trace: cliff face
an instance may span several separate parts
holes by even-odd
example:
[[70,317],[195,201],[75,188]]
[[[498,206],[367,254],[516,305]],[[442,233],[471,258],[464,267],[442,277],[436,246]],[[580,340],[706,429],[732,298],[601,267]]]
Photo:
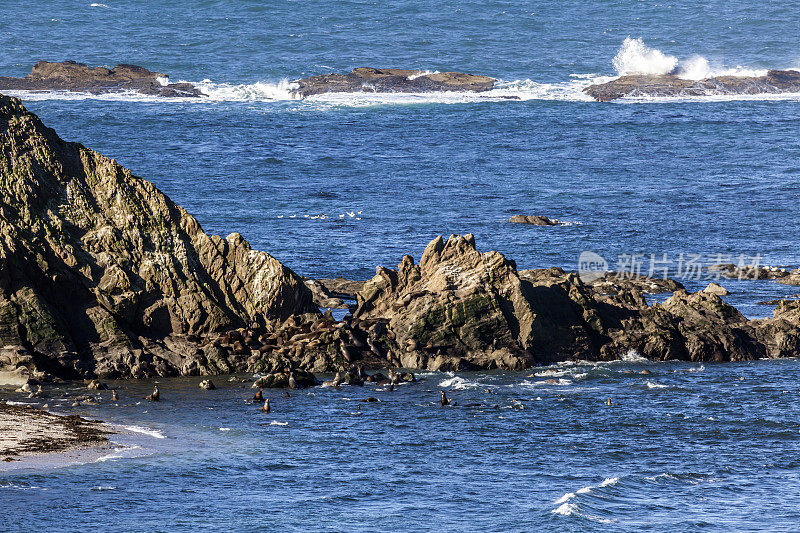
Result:
[[66,376],[124,376],[180,374],[202,370],[206,354],[183,339],[244,326],[270,329],[274,321],[298,314],[319,312],[300,277],[265,252],[254,251],[238,233],[222,238],[206,234],[194,218],[148,182],[135,176],[112,160],[79,144],[64,141],[13,98],[0,95],[0,347],[0,370],[25,366]]

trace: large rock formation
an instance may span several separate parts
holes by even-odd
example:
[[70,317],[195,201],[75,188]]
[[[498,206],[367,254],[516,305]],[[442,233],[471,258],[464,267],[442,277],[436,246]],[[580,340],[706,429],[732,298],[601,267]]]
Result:
[[246,327],[268,330],[293,315],[319,312],[301,278],[268,254],[253,250],[238,233],[224,238],[205,234],[197,220],[148,182],[136,177],[112,160],[78,144],[63,141],[15,98],[0,96],[0,330],[0,371],[22,367],[63,377],[96,376],[114,377],[200,373],[244,369],[236,355],[231,359],[214,344],[199,347],[195,339],[217,332]]
[[800,92],[800,71],[790,70],[769,70],[765,76],[720,76],[697,80],[687,80],[671,74],[663,75],[626,75],[606,83],[593,85],[583,90],[598,101],[605,102],[624,97],[667,97],[725,95],[740,95],[794,93]]
[[0,90],[55,91],[85,92],[96,94],[126,92],[130,91],[154,96],[177,97],[198,97],[205,95],[190,83],[162,84],[160,80],[166,80],[166,76],[135,65],[121,64],[111,69],[103,67],[92,67],[72,61],[67,61],[59,63],[43,61],[38,61],[29,74],[23,78],[7,77],[0,77]]
[[297,87],[294,91],[297,96],[304,97],[322,93],[343,92],[347,93],[358,92],[393,92],[420,93],[453,91],[458,92],[481,92],[491,90],[496,80],[490,77],[456,72],[430,73],[417,70],[381,69],[362,67],[344,75],[338,73],[314,76],[294,81]]
[[[614,360],[632,350],[651,360],[727,361],[789,355],[800,343],[800,313],[793,307],[777,312],[773,320],[749,321],[717,295],[703,292],[689,294],[678,282],[637,278],[611,280],[606,276],[586,285],[577,275],[557,268],[517,271],[515,264],[496,252],[478,253],[472,235],[437,238],[427,246],[418,266],[410,256],[405,256],[396,271],[380,267],[358,295],[357,319],[385,320],[388,328],[387,349],[406,367],[434,369],[498,368],[521,368],[538,363],[577,359]],[[642,291],[658,292],[665,289],[675,291],[665,302],[647,306]]]

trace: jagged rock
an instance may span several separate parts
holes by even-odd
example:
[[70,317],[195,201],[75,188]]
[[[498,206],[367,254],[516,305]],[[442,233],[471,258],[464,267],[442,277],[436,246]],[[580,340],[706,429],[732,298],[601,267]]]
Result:
[[121,64],[111,69],[103,67],[92,67],[73,61],[67,61],[59,63],[43,61],[38,61],[29,74],[23,78],[7,77],[0,77],[0,90],[57,91],[88,92],[94,94],[125,92],[131,91],[147,95],[171,97],[195,97],[206,96],[190,83],[160,83],[168,78],[164,75],[135,65]]
[[800,71],[790,70],[769,70],[765,76],[720,76],[698,80],[687,80],[671,74],[665,75],[626,75],[606,83],[593,85],[583,90],[598,101],[605,102],[624,97],[668,97],[718,95],[793,93],[800,92]]
[[[1,370],[12,370],[20,365],[61,377],[138,377],[210,372],[203,360],[227,355],[204,353],[193,340],[213,332],[246,326],[270,329],[276,319],[282,321],[295,314],[319,313],[300,277],[266,253],[256,251],[236,233],[224,238],[205,234],[197,221],[150,183],[135,176],[112,160],[75,143],[64,142],[15,98],[0,97],[0,315]],[[232,371],[236,361],[222,361],[214,370]]]
[[[726,361],[754,359],[774,355],[757,328],[765,332],[776,323],[752,323],[714,294],[703,292],[688,294],[679,282],[641,277],[605,277],[586,285],[577,275],[558,268],[519,271],[498,252],[478,253],[472,235],[450,237],[446,243],[440,237],[429,243],[418,266],[406,255],[396,271],[378,267],[376,276],[367,282],[359,295],[355,318],[380,318],[388,321],[388,349],[399,365],[410,368],[449,370],[520,368],[533,364],[568,359],[615,360],[632,349],[647,358],[658,360]],[[674,290],[674,295],[661,304],[647,306],[641,289],[651,292]],[[786,332],[799,327],[784,319]]]
[[513,215],[508,222],[542,226],[555,226],[561,222],[557,219],[551,219],[545,216],[537,215]]
[[199,384],[199,388],[206,390],[215,390],[216,388],[215,384],[211,380],[207,379],[206,380],[202,380]]
[[663,303],[639,310],[627,310],[620,308],[607,308],[601,311],[610,342],[601,347],[601,358],[612,359],[628,350],[634,350],[650,360],[664,360],[673,359],[697,361],[724,361],[757,359],[765,356],[764,346],[757,341],[753,326],[736,309],[722,301],[718,295],[701,292],[691,294],[679,289]]
[[[395,336],[394,343],[401,347],[413,342],[422,349],[413,349],[409,355],[402,355],[401,364],[413,368],[452,368],[456,366],[479,365],[485,368],[524,368],[538,359],[571,357],[582,354],[589,358],[593,352],[592,340],[585,330],[583,313],[576,301],[591,302],[591,293],[572,274],[562,281],[521,279],[513,263],[497,252],[480,253],[476,250],[473,235],[454,236],[445,243],[440,236],[428,245],[418,265],[406,255],[396,271],[378,267],[376,276],[365,284],[358,296],[358,307],[354,315],[359,318],[374,317],[388,319],[388,326]],[[458,358],[456,360],[436,359],[441,355]]]
[[429,73],[417,70],[381,69],[362,67],[345,74],[336,73],[309,77],[294,82],[298,87],[293,91],[297,96],[306,97],[321,93],[340,92],[350,93],[355,92],[395,92],[418,93],[456,91],[481,92],[491,90],[496,80],[486,76],[467,74],[457,72]]
[[711,282],[702,292],[708,293],[715,294],[719,296],[724,296],[729,294],[729,291],[717,283]]

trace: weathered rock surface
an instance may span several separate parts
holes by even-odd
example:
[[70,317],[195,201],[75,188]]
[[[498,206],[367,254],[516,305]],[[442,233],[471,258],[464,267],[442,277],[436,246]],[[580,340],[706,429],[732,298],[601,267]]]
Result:
[[23,78],[7,77],[0,77],[0,90],[55,91],[88,92],[94,94],[114,93],[131,91],[154,96],[177,97],[195,97],[206,96],[190,83],[175,83],[163,85],[158,78],[167,79],[164,74],[153,72],[135,65],[121,64],[111,69],[103,67],[92,67],[72,61],[58,62],[38,61],[29,74]]
[[243,357],[220,352],[211,344],[200,346],[197,339],[217,332],[244,327],[269,330],[292,315],[307,313],[317,317],[319,312],[301,278],[268,254],[254,250],[238,233],[223,238],[206,234],[195,219],[148,182],[136,177],[112,160],[77,144],[63,141],[15,98],[0,96],[0,321],[0,371],[18,372],[22,368],[64,377],[139,377],[155,375],[203,374],[246,369]]
[[598,101],[605,102],[624,97],[673,97],[690,96],[768,94],[800,92],[800,71],[790,70],[769,70],[765,76],[721,76],[698,80],[687,80],[674,75],[626,75],[606,83],[593,85],[583,90]]
[[[674,280],[628,279],[611,280],[602,278],[591,285],[583,283],[577,275],[557,268],[517,271],[515,265],[497,252],[478,253],[472,235],[435,239],[427,247],[418,265],[407,255],[395,271],[378,266],[376,276],[367,282],[358,296],[357,318],[386,320],[389,357],[396,357],[403,366],[426,369],[521,368],[538,363],[569,359],[613,360],[632,350],[649,359],[664,360],[720,361],[753,359],[787,352],[786,343],[775,341],[770,334],[774,331],[789,337],[797,334],[800,317],[786,312],[767,321],[749,321],[715,294],[703,292],[689,294]],[[672,298],[647,307],[642,288],[654,292],[674,290]],[[777,342],[782,348],[772,347]]]
[[704,292],[718,295],[719,296],[724,296],[729,294],[729,291],[722,286],[716,283],[712,282],[702,291]]
[[514,223],[526,224],[544,226],[554,226],[559,224],[559,220],[555,219],[551,219],[545,216],[537,215],[513,215],[509,220],[509,222]]
[[394,92],[419,93],[457,91],[458,92],[481,92],[491,90],[496,80],[486,76],[461,73],[457,72],[429,73],[417,70],[383,69],[360,67],[347,74],[336,73],[314,76],[294,81],[298,85],[294,91],[297,96],[306,97],[321,93],[342,92],[346,93],[361,92]]

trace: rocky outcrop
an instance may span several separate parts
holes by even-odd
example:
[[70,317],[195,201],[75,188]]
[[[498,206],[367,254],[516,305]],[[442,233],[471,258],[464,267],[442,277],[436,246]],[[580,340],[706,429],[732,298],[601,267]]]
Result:
[[534,225],[545,226],[554,226],[559,224],[559,220],[555,219],[551,219],[545,216],[537,215],[513,215],[509,220],[509,222],[514,223]]
[[793,93],[800,92],[800,71],[790,70],[769,70],[765,76],[720,76],[697,80],[687,80],[674,75],[626,75],[606,83],[592,85],[583,91],[598,101],[605,102],[624,97],[675,97],[721,95],[739,95]]
[[456,72],[431,73],[417,70],[383,69],[360,67],[347,74],[336,73],[314,76],[294,81],[297,87],[293,92],[301,98],[323,93],[384,92],[425,93],[432,92],[481,92],[491,90],[496,80],[490,77]]
[[55,91],[87,92],[94,94],[129,92],[135,92],[148,95],[170,97],[195,97],[206,96],[190,83],[166,83],[167,77],[163,74],[151,71],[135,65],[121,64],[111,69],[103,67],[92,67],[72,61],[58,62],[38,61],[29,74],[23,78],[7,77],[0,77],[0,90]]
[[319,312],[301,278],[267,253],[256,251],[237,233],[224,238],[206,234],[195,219],[148,182],[136,177],[112,160],[75,143],[65,142],[13,98],[0,96],[0,319],[0,371],[18,370],[67,377],[140,377],[154,375],[198,374],[247,369],[243,357],[218,351],[213,344],[199,345],[198,339],[242,326],[267,331],[294,315],[318,316]]
[[[520,368],[539,363],[573,359],[613,360],[632,350],[651,360],[725,361],[755,359],[787,352],[788,341],[776,341],[772,331],[793,339],[800,329],[800,313],[785,312],[771,320],[749,321],[717,295],[708,292],[688,293],[676,281],[605,276],[587,285],[576,275],[557,268],[517,271],[515,264],[496,252],[478,253],[472,235],[437,238],[427,246],[418,266],[410,256],[405,256],[395,271],[378,266],[375,278],[368,281],[358,295],[357,319],[382,319],[387,325],[388,352],[404,366],[423,369]],[[648,307],[642,289],[652,292],[674,291],[673,297]]]

